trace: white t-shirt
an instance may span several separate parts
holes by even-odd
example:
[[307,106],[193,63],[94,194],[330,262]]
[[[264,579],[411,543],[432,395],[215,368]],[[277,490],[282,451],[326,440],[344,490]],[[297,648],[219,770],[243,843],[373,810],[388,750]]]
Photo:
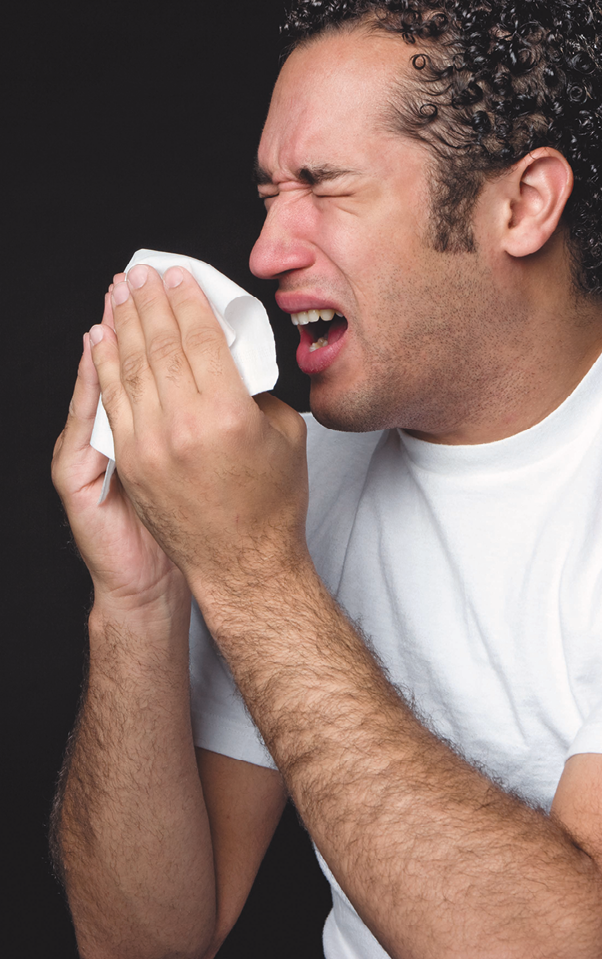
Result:
[[[398,430],[360,434],[329,432],[308,416],[310,503],[307,528],[309,546],[316,568],[338,601],[371,638],[393,681],[410,692],[432,728],[504,787],[548,810],[567,757],[576,753],[602,752],[602,359],[595,364],[570,397],[539,425],[502,441],[474,446],[443,446],[418,440]],[[192,716],[197,745],[265,766],[274,766],[195,607],[191,630]],[[324,944],[326,959],[382,959],[387,956],[359,918],[318,855],[333,891],[333,910],[325,925]]]

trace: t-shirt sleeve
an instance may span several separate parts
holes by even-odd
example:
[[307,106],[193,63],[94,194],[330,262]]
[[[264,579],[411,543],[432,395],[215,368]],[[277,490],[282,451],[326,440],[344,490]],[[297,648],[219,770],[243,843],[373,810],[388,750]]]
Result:
[[206,626],[198,605],[193,600],[189,640],[190,653],[191,715],[193,734],[195,745],[230,757],[274,769],[276,766],[247,710],[227,664],[219,652]]
[[602,753],[602,700],[590,712],[585,723],[580,728],[567,753],[567,759],[574,755],[585,753]]

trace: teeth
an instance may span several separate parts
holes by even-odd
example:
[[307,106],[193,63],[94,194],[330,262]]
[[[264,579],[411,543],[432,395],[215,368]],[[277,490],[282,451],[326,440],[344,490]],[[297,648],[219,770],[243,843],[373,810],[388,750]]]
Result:
[[[291,314],[291,320],[294,326],[305,325],[313,322],[317,322],[320,318],[328,322],[332,320],[335,314],[335,310],[328,308],[326,309],[313,309]],[[336,310],[336,315],[342,316],[344,315]]]
[[320,348],[328,345],[328,339],[325,337],[321,337],[316,341],[309,346],[309,352],[312,352]]

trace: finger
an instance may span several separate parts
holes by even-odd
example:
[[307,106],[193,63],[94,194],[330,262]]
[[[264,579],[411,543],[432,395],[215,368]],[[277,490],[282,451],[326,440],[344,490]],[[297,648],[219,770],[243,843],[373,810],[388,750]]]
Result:
[[285,403],[269,393],[256,394],[253,398],[259,408],[269,420],[272,426],[295,443],[305,442],[307,429],[303,417]]
[[159,403],[154,375],[149,363],[145,336],[137,305],[132,295],[132,288],[128,279],[115,284],[110,296],[113,321],[117,338],[121,381],[135,415],[154,415]]
[[84,347],[78,370],[77,378],[66,424],[55,445],[52,464],[52,478],[59,495],[63,496],[73,491],[74,483],[78,489],[83,485],[100,482],[106,467],[107,458],[89,445],[100,392],[97,374],[91,356],[89,334],[85,333],[84,338]]
[[128,394],[122,382],[119,348],[115,332],[109,326],[100,324],[91,328],[89,336],[91,355],[99,382],[103,402],[116,443],[128,431],[132,432],[133,426],[132,410]]
[[197,396],[198,392],[194,377],[183,348],[180,329],[166,293],[163,283],[157,272],[148,266],[140,264],[135,266],[128,275],[127,283],[115,287],[120,295],[127,296],[122,287],[130,290],[130,298],[124,300],[119,309],[129,318],[122,335],[122,314],[116,315],[120,349],[144,350],[148,368],[154,379],[154,385],[162,408],[167,409],[181,405],[185,397]]
[[183,349],[192,372],[197,390],[202,393],[214,394],[220,391],[227,391],[230,395],[249,396],[229,350],[225,335],[205,295],[192,275],[186,270],[179,267],[171,267],[164,275],[163,280],[167,296],[179,328]]
[[104,310],[101,322],[103,324],[110,327],[110,329],[114,330],[114,320],[112,307],[111,294],[110,296],[111,289],[106,293],[104,299]]
[[88,445],[96,412],[100,390],[97,374],[92,360],[90,351],[89,334],[85,333],[83,340],[83,350],[78,369],[73,395],[70,402],[67,420],[63,431],[59,437],[55,446],[55,454],[62,448],[67,440],[73,449],[80,450]]

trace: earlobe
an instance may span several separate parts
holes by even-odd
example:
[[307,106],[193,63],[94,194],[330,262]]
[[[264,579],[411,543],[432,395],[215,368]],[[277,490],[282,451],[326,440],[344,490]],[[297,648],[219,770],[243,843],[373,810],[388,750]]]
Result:
[[508,189],[508,214],[505,226],[504,247],[507,253],[517,258],[538,252],[555,232],[573,188],[573,173],[571,167],[563,155],[552,148],[544,147],[536,150],[524,157],[514,168],[504,184]]

